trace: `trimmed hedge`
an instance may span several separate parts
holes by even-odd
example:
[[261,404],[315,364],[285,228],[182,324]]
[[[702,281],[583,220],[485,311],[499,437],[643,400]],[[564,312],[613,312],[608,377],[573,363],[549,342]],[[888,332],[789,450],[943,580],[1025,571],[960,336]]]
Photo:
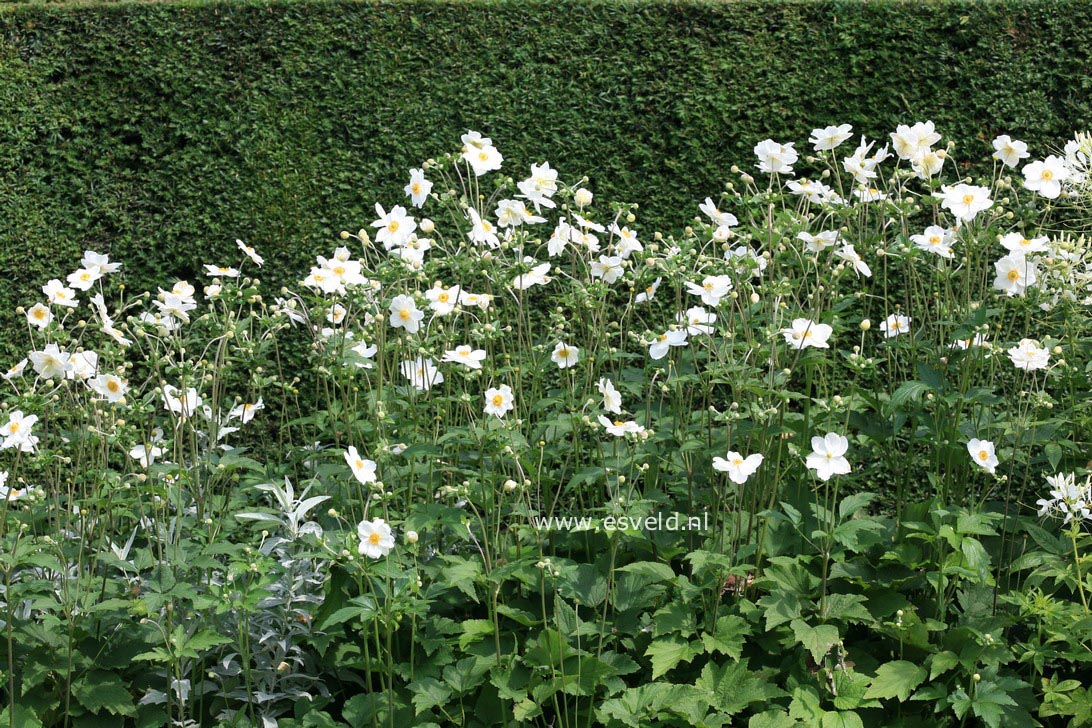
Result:
[[[13,309],[34,298],[45,279],[70,273],[85,247],[111,253],[144,285],[172,276],[201,279],[200,263],[236,261],[235,237],[243,237],[268,257],[265,278],[291,280],[302,273],[316,252],[329,252],[338,231],[370,223],[374,201],[403,205],[406,169],[454,145],[468,127],[495,139],[514,177],[545,156],[567,181],[587,174],[597,195],[643,203],[642,223],[677,228],[695,214],[695,201],[719,191],[732,164],[751,165],[754,142],[769,136],[805,147],[809,129],[845,121],[872,137],[891,131],[896,124],[932,118],[947,138],[978,146],[969,156],[984,158],[993,135],[1012,132],[1041,154],[1092,122],[1092,4],[1079,0],[986,3],[756,2],[731,3],[521,2],[347,2],[10,5],[0,8],[0,264],[7,280],[0,292],[0,332],[21,324]],[[15,349],[0,342],[1,364]]]

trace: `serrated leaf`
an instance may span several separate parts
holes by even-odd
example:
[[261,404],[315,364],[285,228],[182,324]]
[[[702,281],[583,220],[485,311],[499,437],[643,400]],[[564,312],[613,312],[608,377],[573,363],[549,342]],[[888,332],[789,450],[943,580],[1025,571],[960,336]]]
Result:
[[876,698],[881,699],[896,698],[901,702],[907,700],[914,689],[926,679],[927,673],[924,668],[911,662],[903,660],[897,660],[883,665],[877,670],[877,674],[865,695],[866,700]]
[[790,625],[797,641],[809,650],[815,663],[818,665],[839,639],[838,629],[832,625],[820,625],[813,627],[809,625],[802,619],[793,619]]
[[415,708],[415,715],[419,715],[435,707],[444,705],[453,693],[450,688],[432,677],[425,677],[412,682],[407,686],[414,695],[411,700]]
[[779,625],[800,617],[801,613],[801,603],[796,594],[780,591],[764,597],[758,601],[758,605],[764,609],[765,623],[765,630],[769,631]]
[[745,638],[751,631],[750,625],[743,618],[733,615],[718,618],[715,632],[711,634],[707,632],[703,633],[701,639],[707,653],[721,653],[730,657],[734,660],[739,660],[741,656]]
[[681,662],[688,662],[702,651],[696,647],[697,642],[691,643],[678,637],[673,636],[653,641],[648,647],[644,655],[651,658],[652,666],[652,679],[656,680]]
[[93,670],[72,684],[72,694],[85,708],[93,713],[105,711],[113,715],[136,716],[136,707],[132,697],[121,678],[117,674],[101,670]]

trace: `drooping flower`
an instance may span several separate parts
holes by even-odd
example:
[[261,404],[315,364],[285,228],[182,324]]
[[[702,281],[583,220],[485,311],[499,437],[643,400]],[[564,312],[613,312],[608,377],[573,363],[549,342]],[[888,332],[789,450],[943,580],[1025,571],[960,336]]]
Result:
[[51,379],[64,378],[67,372],[72,368],[71,362],[71,354],[60,350],[57,344],[51,343],[46,345],[44,349],[40,351],[31,352],[28,357],[36,373],[44,379]]
[[671,329],[656,337],[649,345],[649,356],[656,361],[663,358],[671,347],[681,347],[688,346],[687,333],[685,329]]
[[872,273],[870,268],[857,251],[852,244],[844,244],[841,249],[835,251],[834,255],[850,263],[858,276],[871,277]]
[[362,457],[355,446],[349,446],[346,451],[344,457],[355,479],[360,483],[365,485],[377,482],[376,470],[377,464],[373,461]]
[[265,406],[262,397],[259,397],[256,403],[243,403],[236,406],[228,413],[229,419],[239,419],[242,424],[247,424],[252,421],[259,411],[264,410]]
[[635,298],[635,303],[643,303],[653,300],[662,280],[662,277],[657,277],[655,281],[644,289],[642,292],[637,294]]
[[688,335],[693,336],[705,334],[710,335],[714,332],[713,326],[717,319],[716,313],[708,312],[703,306],[697,306],[689,309],[684,313],[677,314],[676,319],[679,324],[685,329]]
[[371,521],[363,520],[358,525],[358,534],[360,541],[358,549],[360,554],[373,559],[378,559],[389,554],[396,544],[390,527],[383,519],[377,518]]
[[764,458],[762,454],[753,454],[745,457],[736,451],[729,451],[725,458],[713,457],[713,466],[715,470],[726,473],[732,482],[743,485],[761,464]]
[[76,307],[78,303],[75,292],[72,288],[66,287],[59,279],[52,279],[41,288],[50,304],[72,308]]
[[1022,141],[1014,140],[1008,135],[1001,135],[993,140],[993,148],[996,150],[992,156],[1000,161],[1005,165],[1011,168],[1015,168],[1021,160],[1030,157],[1026,143]]
[[699,206],[699,210],[709,218],[716,227],[726,227],[730,228],[738,225],[738,219],[733,214],[720,211],[709,196]]
[[531,202],[535,207],[537,211],[541,211],[541,207],[552,208],[556,207],[556,203],[551,199],[558,189],[557,182],[557,171],[551,168],[548,162],[544,162],[540,165],[531,164],[531,175],[517,184],[521,194],[517,195]]
[[264,264],[264,258],[258,254],[254,248],[238,238],[236,242],[238,249],[242,252],[254,263],[260,267]]
[[757,144],[753,150],[758,160],[757,168],[761,171],[768,174],[792,174],[792,165],[798,160],[798,154],[793,147],[793,143],[782,144],[775,142],[770,138]]
[[128,453],[130,457],[139,462],[143,468],[147,469],[159,457],[163,455],[163,449],[154,444],[141,444],[133,447]]
[[598,420],[608,433],[616,437],[624,437],[628,435],[641,435],[646,432],[645,428],[634,421],[611,420],[603,415],[599,415]]
[[606,284],[612,284],[618,280],[624,273],[623,260],[621,256],[600,256],[598,260],[592,263],[590,272],[592,278],[601,278]]
[[508,412],[514,409],[514,397],[512,389],[509,385],[505,384],[498,387],[490,388],[485,393],[485,402],[484,413],[493,415],[501,419]]
[[899,125],[894,133],[890,134],[894,150],[900,159],[913,161],[919,159],[931,150],[932,145],[940,140],[941,135],[935,131],[935,127],[933,121],[917,122],[913,126]]
[[616,414],[621,414],[622,410],[622,403],[621,396],[609,378],[600,378],[596,386],[603,398],[603,406],[606,411]]
[[848,474],[851,470],[851,466],[845,455],[848,450],[848,439],[836,433],[829,433],[822,437],[814,435],[811,440],[812,452],[806,457],[806,466],[816,471],[817,476],[823,481],[827,481],[834,475]]
[[824,348],[829,348],[828,340],[832,333],[831,325],[817,323],[805,318],[793,319],[792,326],[781,329],[779,333],[783,335],[787,344],[795,349],[801,349],[809,347]]
[[401,362],[401,372],[410,382],[413,387],[422,391],[427,391],[433,386],[444,382],[444,376],[436,367],[432,360],[420,356],[415,360]]
[[122,267],[122,263],[110,262],[108,254],[102,254],[89,250],[85,250],[81,262],[81,268],[96,273],[101,277],[116,272]]
[[188,417],[194,415],[201,407],[204,401],[195,388],[189,388],[183,393],[177,388],[172,385],[163,385],[162,392],[165,408],[169,411],[182,417]]
[[103,275],[96,269],[81,268],[70,274],[67,278],[68,283],[72,288],[84,291],[89,290]]
[[481,217],[477,210],[473,208],[467,208],[467,214],[472,226],[468,236],[471,241],[480,246],[484,245],[492,248],[496,248],[500,246],[500,239],[496,233],[496,229],[492,223]]
[[231,267],[218,266],[211,264],[206,264],[205,266],[206,274],[209,276],[225,278],[237,278],[241,275],[238,269]]
[[128,382],[113,374],[101,374],[96,377],[87,380],[88,386],[94,391],[101,395],[110,403],[116,403],[121,401],[127,394],[129,387]]
[[994,475],[999,461],[995,453],[995,447],[993,442],[991,441],[974,438],[967,443],[967,449],[974,462],[988,472]]
[[1022,233],[1014,232],[1003,236],[998,240],[1002,246],[1016,255],[1026,255],[1048,251],[1049,238],[1045,236],[1027,239]]

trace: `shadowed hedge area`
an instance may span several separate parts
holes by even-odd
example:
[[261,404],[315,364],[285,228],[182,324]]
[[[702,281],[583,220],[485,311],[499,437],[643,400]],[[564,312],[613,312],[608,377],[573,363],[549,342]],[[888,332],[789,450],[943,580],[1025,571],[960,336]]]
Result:
[[522,177],[543,148],[566,182],[587,174],[597,195],[642,203],[641,223],[677,229],[696,213],[695,202],[720,190],[733,163],[750,167],[754,142],[769,136],[806,150],[806,129],[846,121],[870,136],[884,135],[898,124],[932,118],[946,138],[982,140],[964,156],[983,159],[991,139],[1002,132],[1027,140],[1038,157],[1092,120],[1092,5],[1077,1],[978,3],[864,3],[854,2],[784,3],[367,2],[6,5],[0,11],[0,263],[7,283],[0,291],[0,355],[13,355],[10,327],[22,324],[13,309],[40,296],[39,285],[74,270],[85,247],[110,253],[144,286],[175,276],[200,280],[199,264],[236,262],[235,237],[245,238],[267,257],[266,279],[294,280],[339,231],[369,224],[374,203],[405,204],[406,169],[455,146],[466,128],[477,129],[496,140],[510,175]]

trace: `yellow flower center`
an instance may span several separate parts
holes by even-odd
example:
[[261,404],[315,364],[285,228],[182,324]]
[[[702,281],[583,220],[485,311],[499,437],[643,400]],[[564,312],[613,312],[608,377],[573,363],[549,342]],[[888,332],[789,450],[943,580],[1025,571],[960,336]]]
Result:
[[929,237],[928,242],[933,245],[939,245],[941,242],[941,238],[938,236],[934,236]]
[[34,310],[34,314],[35,318],[40,319],[45,319],[47,311],[43,308],[39,308]]
[[359,459],[357,459],[354,464],[355,468],[359,470],[364,468],[365,465],[363,461]]
[[565,348],[564,349],[560,349],[558,352],[559,357],[568,359],[567,358],[569,357],[570,353],[569,349]]
[[482,162],[488,161],[489,156],[488,155],[485,151],[483,151],[479,153],[479,160]]
[[974,200],[974,196],[969,194],[964,196],[962,200],[964,205],[968,205],[968,206],[972,204]]
[[414,195],[419,194],[421,189],[420,184],[415,182],[411,186],[411,190]]
[[343,266],[340,265],[333,268],[332,270],[336,275],[341,276],[345,274],[346,270],[347,269]]
[[1018,269],[1014,268],[1009,271],[1007,275],[1008,279],[1012,282],[1018,281],[1020,277],[1020,273]]
[[402,321],[406,321],[410,319],[412,314],[408,308],[404,308],[399,311],[399,316]]
[[744,462],[742,458],[736,458],[732,460],[732,464],[736,466],[740,466]]
[[1049,181],[1054,177],[1053,172],[1049,170],[1043,170],[1041,177],[1044,181]]
[[380,534],[377,532],[373,532],[368,538],[368,540],[371,545],[378,545],[380,541]]
[[437,300],[442,303],[447,303],[450,299],[449,293],[443,292],[445,293],[441,293],[437,296]]
[[8,427],[9,433],[14,434],[19,431],[20,427],[20,423],[16,422],[11,422]]
[[492,401],[493,406],[498,407],[502,406],[504,402],[504,398],[502,394],[497,394],[493,396]]
[[985,450],[980,450],[978,454],[979,459],[985,461],[989,459],[989,455],[987,451]]
[[388,230],[393,233],[399,229],[400,225],[398,221],[391,221],[388,225]]
[[118,382],[114,380],[108,380],[106,384],[107,390],[115,394],[121,388]]

